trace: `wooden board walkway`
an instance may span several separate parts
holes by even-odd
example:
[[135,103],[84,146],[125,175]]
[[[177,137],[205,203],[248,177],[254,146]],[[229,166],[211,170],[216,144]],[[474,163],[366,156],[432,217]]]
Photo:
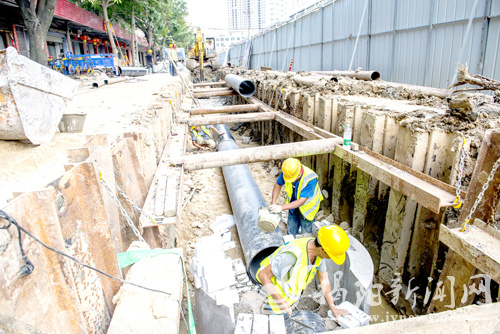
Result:
[[[186,146],[187,126],[184,124],[173,127],[163,152],[145,202],[143,209],[145,212],[152,215],[156,221],[156,223],[142,214],[139,221],[141,228],[146,228],[155,226],[175,223],[179,222],[182,208],[182,189],[184,177],[184,166],[173,166],[171,162],[174,157],[177,158],[185,154]],[[171,134],[176,133],[176,135]]]

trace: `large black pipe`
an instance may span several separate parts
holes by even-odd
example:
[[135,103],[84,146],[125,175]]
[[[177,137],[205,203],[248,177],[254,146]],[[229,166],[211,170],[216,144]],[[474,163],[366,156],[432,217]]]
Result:
[[[247,164],[242,164],[230,166],[222,167],[224,178],[237,228],[240,241],[244,255],[248,274],[254,283],[257,283],[256,278],[256,273],[260,266],[260,262],[273,252],[283,244],[283,236],[278,227],[273,233],[265,233],[258,228],[258,208],[268,206]],[[219,131],[225,133],[221,139],[216,135],[218,142],[218,151],[238,150],[239,148],[226,125],[217,125],[216,127]]]
[[225,82],[230,86],[243,97],[250,97],[254,94],[255,90],[255,86],[253,82],[237,75],[229,74],[225,76]]

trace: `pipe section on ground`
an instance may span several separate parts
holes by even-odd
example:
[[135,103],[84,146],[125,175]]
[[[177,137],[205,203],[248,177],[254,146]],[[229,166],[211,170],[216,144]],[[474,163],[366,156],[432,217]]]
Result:
[[367,81],[375,81],[380,79],[381,77],[379,72],[375,71],[314,71],[311,73],[323,74],[321,75],[341,76],[345,76]]
[[146,75],[147,74],[147,70],[146,68],[134,67],[120,67],[119,65],[118,70],[118,75],[121,76],[131,76],[133,77]]
[[[258,208],[268,206],[247,164],[237,165],[227,166],[222,168],[225,181],[243,252],[248,273],[253,282],[257,284],[256,274],[262,260],[283,244],[283,236],[278,227],[273,233],[265,233],[258,228]],[[218,139],[218,151],[223,151],[238,150],[239,148],[226,125],[219,125],[215,127],[224,134],[222,138],[215,134],[214,136]]]
[[225,82],[230,86],[243,97],[250,97],[254,94],[255,90],[255,86],[253,82],[237,75],[229,74],[225,77]]

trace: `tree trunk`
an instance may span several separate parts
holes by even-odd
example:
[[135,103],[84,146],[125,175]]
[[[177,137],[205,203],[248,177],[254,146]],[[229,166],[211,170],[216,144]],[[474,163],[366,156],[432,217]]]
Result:
[[151,24],[149,24],[148,27],[148,37],[147,35],[148,41],[148,50],[152,50],[153,42],[153,28]]
[[48,31],[52,21],[57,0],[40,0],[36,1],[22,0],[15,0],[20,8],[25,24],[29,34],[30,48],[30,59],[47,67],[47,56],[46,39]]
[[105,25],[112,50],[114,57],[118,58],[118,55],[116,45],[113,36],[111,28],[107,10],[108,5],[106,1],[102,0],[101,5],[102,6]]
[[136,36],[135,32],[136,28],[135,25],[135,19],[134,8],[132,8],[131,27],[132,25],[132,39],[131,43],[132,55],[132,65],[133,67],[137,66],[137,53]]

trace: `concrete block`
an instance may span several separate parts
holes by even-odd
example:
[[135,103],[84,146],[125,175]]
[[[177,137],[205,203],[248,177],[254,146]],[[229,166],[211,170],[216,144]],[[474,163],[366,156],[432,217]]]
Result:
[[222,245],[224,251],[227,251],[232,249],[236,247],[235,242],[233,241],[229,241],[231,242],[227,242]]
[[243,288],[239,289],[239,293],[243,293],[251,290],[251,287],[245,286]]
[[234,226],[235,226],[235,221],[233,215],[223,214],[223,215],[216,217],[216,222],[210,225],[210,227],[214,233],[219,233],[219,231],[224,231],[222,230],[228,229]]
[[254,314],[249,314],[239,313],[234,334],[251,334],[252,332],[252,328]]
[[269,332],[269,320],[267,315],[259,314],[254,314],[252,328],[252,334],[265,334]]
[[[338,321],[341,326],[345,328],[352,328],[364,326],[368,325],[370,320],[370,316],[349,302],[345,301],[336,307],[346,310],[351,314],[341,316]],[[334,319],[332,312],[328,310],[328,315]]]
[[226,243],[231,241],[231,232],[227,232],[223,234],[222,237],[222,242],[225,243]]
[[272,314],[274,315],[269,315],[269,333],[272,334],[286,334],[286,328],[285,324],[284,317],[283,315],[276,315]]

